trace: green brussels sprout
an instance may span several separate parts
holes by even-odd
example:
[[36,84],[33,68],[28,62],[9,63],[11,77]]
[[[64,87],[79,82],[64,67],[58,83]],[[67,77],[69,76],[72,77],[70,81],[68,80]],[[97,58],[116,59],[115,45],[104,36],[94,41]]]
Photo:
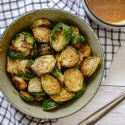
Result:
[[55,52],[51,49],[51,48],[49,44],[50,43],[44,43],[40,45],[39,50],[39,54],[42,55],[49,55]]
[[40,79],[37,77],[32,78],[29,82],[28,87],[28,91],[31,92],[42,92],[43,91]]
[[22,100],[26,102],[33,102],[34,100],[33,96],[28,93],[29,92],[23,91],[21,90],[19,93]]
[[31,28],[39,27],[43,26],[46,27],[50,27],[51,26],[51,22],[47,19],[44,18],[40,19],[39,19],[33,22],[31,26]]
[[34,36],[37,41],[37,42],[44,43],[51,41],[50,40],[51,30],[47,27],[35,27],[37,28],[33,28],[32,31]]
[[34,97],[39,98],[43,98],[47,96],[48,95],[44,92],[30,92],[30,94]]
[[51,45],[55,51],[60,51],[64,49],[71,39],[72,37],[72,32],[71,27],[67,25],[62,23],[59,23],[55,25],[51,35],[51,37],[50,41]]
[[75,93],[75,97],[73,98],[80,98],[84,93],[86,89],[86,84],[84,82],[83,85],[82,89],[81,89]]
[[72,41],[71,41],[74,47],[79,48],[81,45],[82,44],[85,42],[86,38],[83,36],[79,34],[77,35],[75,35],[72,39]]
[[10,46],[8,49],[8,53],[7,51],[9,57],[15,60],[18,59],[24,59],[26,55],[27,54],[24,54],[20,52],[15,52]]
[[79,60],[79,56],[76,50],[76,49],[71,46],[67,46],[66,49],[65,49],[61,52],[60,59],[61,66],[68,67],[72,67],[76,66]]
[[62,88],[62,91],[60,93],[56,94],[50,96],[53,101],[54,99],[54,101],[59,103],[67,101],[72,99],[75,95],[75,93],[67,90],[68,89]]
[[19,90],[23,90],[27,87],[27,83],[25,81],[22,77],[14,76],[13,75],[12,80],[13,82],[15,87]]
[[69,91],[77,92],[78,91],[83,87],[83,83],[84,79],[81,72],[77,69],[75,68],[71,68],[73,69],[69,69],[64,72],[64,75],[65,79],[64,83]]
[[60,70],[56,67],[54,67],[51,73],[54,77],[56,77],[62,84],[64,81],[64,76]]
[[45,110],[51,110],[59,106],[60,105],[52,100],[46,100],[44,101],[43,101],[42,105],[42,109]]
[[78,35],[79,33],[79,29],[77,27],[73,26],[71,27],[72,29],[72,36]]
[[98,56],[93,56],[86,58],[81,64],[81,68],[80,68],[83,75],[83,76],[88,77],[90,77],[92,74],[93,76],[93,74],[97,69],[98,68],[101,61],[101,58]]
[[32,68],[37,74],[39,76],[46,73],[50,73],[53,69],[56,63],[56,60],[53,55],[45,55],[40,57],[36,59],[35,60],[35,61],[31,67],[32,67]]
[[48,95],[53,95],[61,92],[61,90],[59,82],[58,83],[57,79],[50,75],[45,75],[41,77],[41,83],[44,90]]
[[34,56],[36,54],[37,50],[36,47],[37,49],[34,37],[32,36],[33,35],[27,32],[22,32],[18,34],[17,34],[15,38],[16,39],[13,39],[11,43],[12,43],[8,49],[8,56],[13,59],[24,59],[24,58],[29,56],[30,57]]

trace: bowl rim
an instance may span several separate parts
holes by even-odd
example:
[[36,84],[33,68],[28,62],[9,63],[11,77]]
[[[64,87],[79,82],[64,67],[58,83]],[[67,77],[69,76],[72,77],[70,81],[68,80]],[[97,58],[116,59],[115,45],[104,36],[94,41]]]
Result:
[[[85,5],[90,13],[91,13],[93,17],[101,23],[111,27],[117,28],[121,28],[125,27],[125,23],[123,24],[115,24],[104,21],[100,18],[96,16],[92,10],[91,9],[89,5],[88,0],[84,0],[82,1],[86,4]],[[95,22],[95,21],[94,20],[94,22]]]
[[[47,9],[49,8],[45,8],[43,9],[38,9],[30,11],[26,13],[24,13],[18,17],[18,18],[13,21],[12,22],[5,30],[2,34],[1,39],[0,37],[0,41],[2,41],[1,40],[4,36],[4,34],[8,31],[6,30],[10,28],[8,27],[10,27],[17,21],[23,17],[24,17],[35,12],[46,11],[52,11],[50,10],[54,11],[58,11],[72,16],[83,22],[84,22],[84,23],[89,29],[93,34],[96,39],[98,44],[101,51],[102,59],[102,69],[101,73],[100,77],[101,76],[99,80],[99,84],[93,95],[89,101],[88,102],[87,101],[85,105],[80,107],[80,108],[75,111],[71,113],[66,114],[68,115],[57,116],[52,118],[50,117],[37,117],[33,115],[28,112],[25,112],[27,111],[21,109],[18,105],[15,105],[13,101],[9,99],[9,97],[6,93],[2,88],[2,84],[0,84],[0,91],[2,91],[3,95],[7,98],[7,102],[8,100],[15,108],[21,112],[26,115],[28,115],[35,118],[48,119],[52,119],[63,118],[71,115],[79,111],[83,108],[91,101],[98,91],[99,88],[103,80],[104,72],[104,53],[102,48],[101,43],[100,43],[98,38],[91,27],[81,18],[77,16],[76,15],[64,10],[57,9],[51,8]],[[2,42],[0,42],[0,44],[1,46]]]

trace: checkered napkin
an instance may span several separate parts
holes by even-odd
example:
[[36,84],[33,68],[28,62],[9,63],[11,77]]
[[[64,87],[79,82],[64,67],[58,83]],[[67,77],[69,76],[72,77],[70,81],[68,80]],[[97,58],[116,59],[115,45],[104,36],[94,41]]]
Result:
[[[105,55],[105,77],[107,73],[111,63],[113,59],[114,54],[116,53],[118,49],[122,44],[125,40],[125,30],[109,30],[101,27],[92,22],[86,15],[83,8],[81,0],[0,0],[0,36],[1,36],[3,32],[10,23],[17,18],[22,14],[32,10],[46,8],[56,8],[65,10],[77,15],[78,16],[85,20],[93,29],[99,38],[100,41]],[[53,120],[49,120],[41,119],[34,118],[21,113],[21,112],[16,109],[7,101],[5,97],[4,98],[1,92],[0,93],[0,125],[39,125],[44,124],[49,125],[54,124],[57,120],[58,119]]]

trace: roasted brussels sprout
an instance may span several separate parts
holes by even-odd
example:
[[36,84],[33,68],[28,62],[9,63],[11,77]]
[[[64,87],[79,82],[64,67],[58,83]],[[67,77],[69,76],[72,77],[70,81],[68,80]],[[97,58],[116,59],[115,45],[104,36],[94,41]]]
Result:
[[60,93],[53,95],[50,96],[52,100],[54,100],[56,102],[64,102],[70,100],[74,97],[75,93],[67,90],[68,89],[62,88],[62,91]]
[[72,36],[78,35],[79,33],[79,29],[77,27],[73,26],[71,27],[72,29]]
[[48,20],[44,18],[40,19],[39,19],[33,22],[31,28],[39,27],[43,26],[46,27],[50,27],[51,26],[51,22]]
[[56,67],[54,67],[52,72],[50,73],[55,77],[62,83],[64,82],[64,76],[60,70]]
[[83,58],[90,56],[91,52],[91,49],[89,45],[88,44],[84,44],[80,46],[79,51],[83,53]]
[[58,103],[53,101],[54,100],[46,100],[44,101],[43,101],[42,105],[42,109],[45,110],[51,110],[59,106],[59,104]]
[[84,79],[81,72],[77,69],[75,68],[71,68],[73,69],[69,69],[64,72],[65,81],[64,82],[68,90],[71,91],[75,92],[80,90],[83,86],[83,81]]
[[33,102],[34,100],[34,99],[28,92],[24,91],[21,90],[19,94],[20,94],[20,98],[21,97],[23,101],[28,102]]
[[32,68],[37,74],[39,77],[41,74],[50,73],[52,71],[56,63],[56,59],[52,56],[54,55],[46,55],[42,56],[36,59],[35,60],[34,64],[31,66]]
[[85,36],[79,35],[75,35],[72,39],[72,41],[71,41],[74,47],[79,48],[80,48],[81,44],[83,44],[84,43],[86,39]]
[[15,87],[19,90],[24,90],[27,86],[27,84],[23,78],[17,76],[13,76],[12,79],[13,82]]
[[97,56],[93,56],[86,58],[81,64],[81,71],[83,75],[83,76],[88,77],[89,77],[95,72],[99,65],[101,60],[101,58]]
[[50,41],[51,45],[55,51],[60,51],[64,49],[71,39],[72,37],[72,32],[71,27],[67,25],[62,23],[58,23],[58,24],[54,26],[54,28],[52,32]]
[[39,78],[37,77],[33,78],[29,81],[28,87],[28,91],[31,92],[42,92],[43,91],[42,88],[41,82]]
[[25,79],[26,80],[28,80],[33,77],[37,75],[36,74],[31,68],[31,64],[34,62],[31,60],[26,59],[24,60],[13,60],[9,58],[8,57],[7,64],[7,72],[11,73],[12,74],[16,74],[16,75],[21,77]]
[[18,60],[13,60],[9,58],[7,58],[7,72],[13,74],[17,74],[18,72]]
[[58,83],[57,79],[50,75],[43,75],[41,78],[41,80],[42,86],[45,92],[49,95],[53,95],[59,93],[60,93],[61,90],[59,82]]
[[45,43],[50,41],[51,30],[47,27],[35,27],[37,28],[33,28],[32,31],[35,38],[38,42]]
[[39,50],[39,54],[42,55],[48,55],[52,54],[52,50],[49,44],[50,43],[44,43],[40,45]]
[[79,56],[76,50],[76,49],[71,46],[67,46],[69,47],[65,47],[67,48],[65,49],[61,52],[60,59],[61,66],[67,67],[71,67],[75,66],[78,62],[79,60]]
[[11,43],[13,44],[9,47],[8,52],[8,56],[13,59],[23,59],[28,56],[34,56],[35,53],[36,55],[36,45],[34,37],[32,36],[33,35],[27,32],[22,32],[18,34],[17,34],[15,38],[16,39],[13,39]]

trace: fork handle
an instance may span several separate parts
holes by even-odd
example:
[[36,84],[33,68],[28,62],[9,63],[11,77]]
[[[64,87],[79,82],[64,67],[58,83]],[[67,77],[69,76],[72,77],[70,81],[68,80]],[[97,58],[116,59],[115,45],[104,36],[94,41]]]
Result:
[[77,124],[80,125],[94,125],[94,123],[95,123],[99,120],[112,109],[123,100],[125,99],[125,92],[118,97],[103,107],[101,108],[91,115],[84,120]]

